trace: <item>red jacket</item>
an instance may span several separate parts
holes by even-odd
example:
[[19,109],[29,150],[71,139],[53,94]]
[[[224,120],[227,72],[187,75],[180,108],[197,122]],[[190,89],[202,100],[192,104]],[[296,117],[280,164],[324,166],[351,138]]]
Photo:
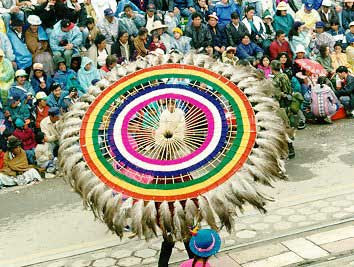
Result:
[[27,127],[28,128],[22,129],[16,128],[14,132],[13,131],[13,135],[19,139],[22,143],[22,146],[24,150],[28,150],[36,147],[35,137],[34,133],[31,129]]
[[165,52],[166,52],[166,48],[163,42],[160,41],[159,44],[160,46],[159,47],[153,42],[152,41],[149,47],[149,51],[154,51],[159,48],[163,50]]
[[282,44],[281,44],[276,40],[272,42],[269,48],[271,60],[273,60],[277,58],[278,54],[282,52],[286,52],[291,60],[292,60],[292,54],[289,43],[286,41]]
[[49,106],[45,106],[41,112],[37,106],[36,109],[36,116],[35,127],[39,129],[40,129],[40,123],[44,118],[48,116]]

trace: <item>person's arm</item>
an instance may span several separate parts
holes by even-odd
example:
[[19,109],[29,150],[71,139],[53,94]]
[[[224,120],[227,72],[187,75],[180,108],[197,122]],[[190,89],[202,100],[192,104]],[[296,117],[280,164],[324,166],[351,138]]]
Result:
[[15,61],[15,56],[13,50],[12,45],[7,35],[5,34],[1,34],[1,37],[3,38],[0,38],[3,43],[3,47],[5,48],[5,53],[7,58],[11,61]]
[[46,122],[46,120],[42,120],[40,124],[41,131],[44,133],[48,140],[48,142],[54,142],[58,140],[58,137],[56,133],[51,133]]
[[74,30],[73,34],[72,39],[70,42],[74,45],[75,48],[80,48],[83,44],[82,34],[78,27],[74,27],[73,32]]
[[231,46],[235,47],[236,45],[233,39],[232,32],[232,28],[231,30],[232,25],[228,24],[225,29],[226,36],[227,38],[227,42],[229,46]]
[[58,51],[62,52],[64,51],[64,47],[63,46],[59,46],[58,39],[58,37],[55,31],[56,30],[53,30],[50,36],[50,46],[53,51]]
[[244,48],[243,45],[239,45],[237,48],[237,56],[241,59],[247,59],[251,57],[248,53]]
[[205,27],[205,38],[203,42],[203,47],[213,46],[212,45],[212,36],[209,30]]
[[276,44],[275,42],[272,42],[269,48],[269,49],[271,60],[273,60],[277,58],[278,53],[277,49]]

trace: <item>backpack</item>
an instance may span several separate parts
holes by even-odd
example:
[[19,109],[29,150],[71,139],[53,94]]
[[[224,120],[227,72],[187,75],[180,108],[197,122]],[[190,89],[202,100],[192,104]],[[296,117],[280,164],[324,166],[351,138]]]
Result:
[[326,117],[335,114],[339,107],[339,102],[336,96],[333,91],[329,86],[324,84],[322,85],[317,84],[312,88],[311,93],[311,110],[315,117]]

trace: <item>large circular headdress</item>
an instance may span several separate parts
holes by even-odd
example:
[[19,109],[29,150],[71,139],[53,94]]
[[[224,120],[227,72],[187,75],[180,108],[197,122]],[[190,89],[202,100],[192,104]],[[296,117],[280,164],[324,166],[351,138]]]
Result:
[[[204,219],[213,228],[218,228],[218,219],[228,230],[232,230],[234,214],[247,202],[264,211],[266,197],[255,190],[254,180],[269,185],[271,180],[285,177],[282,159],[286,154],[287,141],[281,119],[275,114],[279,105],[271,98],[272,86],[249,68],[237,68],[207,59],[189,55],[181,63],[161,64],[156,60],[173,61],[173,56],[160,58],[151,55],[149,59],[157,65],[149,67],[145,60],[134,63],[129,75],[127,69],[117,71],[122,77],[108,86],[101,92],[97,86],[90,89],[90,94],[82,97],[82,102],[77,103],[63,118],[60,154],[62,158],[61,162],[72,185],[99,218],[121,237],[123,229],[129,218],[133,230],[137,235],[149,238],[160,228],[165,234],[170,233],[178,240],[182,239],[188,228]],[[187,65],[188,59],[199,66]]]

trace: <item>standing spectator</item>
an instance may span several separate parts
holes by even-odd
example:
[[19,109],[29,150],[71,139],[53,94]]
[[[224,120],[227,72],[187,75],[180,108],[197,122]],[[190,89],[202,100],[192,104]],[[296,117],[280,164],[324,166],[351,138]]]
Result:
[[54,174],[56,170],[56,159],[53,154],[50,146],[48,142],[48,139],[43,132],[38,132],[35,137],[35,138],[37,145],[35,149],[35,155],[37,163],[38,166],[46,170],[45,177],[47,179],[54,178],[55,176]]
[[194,3],[193,0],[174,0],[174,12],[179,14],[184,17],[189,17],[196,11],[194,7]]
[[21,141],[22,147],[25,150],[26,154],[29,164],[35,164],[35,157],[34,150],[36,146],[35,137],[34,133],[31,128],[30,129],[28,125],[25,125],[24,121],[22,119],[18,118],[17,118],[15,122],[15,126],[16,128],[14,132],[13,131],[13,135]]
[[80,71],[79,69],[78,74],[78,80],[81,86],[83,87],[84,91],[83,93],[87,92],[88,88],[90,87],[93,80],[98,80],[101,78],[99,72],[91,59],[87,57],[83,57],[82,59]]
[[225,51],[227,44],[225,36],[225,32],[223,27],[219,25],[218,20],[218,18],[214,12],[208,16],[208,22],[207,26],[210,33],[212,37],[212,44],[213,50],[215,55],[220,56],[221,56],[224,51]]
[[42,92],[38,92],[35,96],[36,100],[37,100],[36,104],[35,113],[36,117],[35,124],[36,129],[40,129],[40,124],[43,119],[48,116],[49,108],[49,107],[47,104],[47,97],[46,93]]
[[250,33],[251,39],[254,42],[258,45],[262,45],[263,39],[264,41],[265,28],[264,24],[261,18],[255,15],[255,8],[251,6],[248,6],[245,11],[245,17],[242,21],[245,25],[249,33]]
[[54,60],[59,57],[64,57],[66,62],[66,66],[70,66],[71,60],[73,54],[78,53],[79,49],[83,44],[82,35],[79,28],[73,23],[66,19],[61,20],[61,21],[54,25],[54,28],[50,36],[50,46],[53,52],[54,56]]
[[349,24],[354,21],[354,4],[353,6],[354,1],[352,0],[344,0],[344,7],[342,13],[342,25],[344,29],[345,30],[350,28]]
[[293,17],[289,14],[287,13],[288,9],[288,5],[284,2],[280,2],[277,7],[276,15],[275,15],[273,24],[274,28],[276,31],[281,30],[283,30],[287,37],[289,33],[293,26],[294,22],[294,21]]
[[113,0],[91,0],[92,7],[94,8],[97,19],[97,21],[102,21],[104,17],[104,10],[108,9],[106,8],[111,8],[114,14],[116,12],[117,6],[117,1]]
[[306,28],[309,29],[313,29],[315,26],[316,22],[320,21],[321,20],[320,16],[316,10],[314,9],[314,5],[312,1],[313,0],[305,0],[305,2],[303,8],[298,11],[295,16],[295,21],[299,21],[304,23]]
[[342,81],[341,89],[335,91],[336,96],[340,99],[343,104],[348,115],[352,117],[354,116],[354,77],[349,73],[348,69],[344,66],[340,66],[336,71],[339,77]]
[[10,61],[6,58],[5,59],[5,55],[4,50],[0,49],[0,84],[1,98],[1,102],[5,105],[7,101],[8,95],[8,91],[12,84],[14,77],[14,72],[13,67]]
[[65,92],[63,92],[59,84],[57,83],[53,83],[51,87],[51,92],[49,95],[47,99],[47,105],[51,108],[57,108],[63,113],[67,108],[67,107],[64,101],[64,97],[68,94]]
[[98,24],[98,28],[100,31],[103,36],[104,34],[107,44],[112,45],[117,40],[118,36],[119,28],[119,24],[118,20],[115,16],[114,18],[114,14],[113,9],[109,8],[104,10],[104,17]]
[[256,44],[251,41],[250,36],[249,34],[245,34],[242,38],[241,42],[237,47],[237,55],[240,59],[249,61],[249,62],[255,66],[259,65],[259,61],[263,56],[263,49],[261,48]]
[[313,52],[316,56],[319,52],[319,50],[320,46],[324,45],[328,45],[330,49],[331,53],[332,52],[334,48],[335,40],[330,34],[324,31],[325,24],[321,21],[320,21],[316,23],[316,33],[314,41],[315,43],[315,47],[313,51]]
[[105,63],[107,56],[111,54],[111,47],[110,45],[106,43],[106,39],[102,34],[98,34],[96,37],[95,41],[95,45],[91,47],[88,51],[88,57],[93,61],[93,65],[99,68],[106,64]]
[[52,78],[44,72],[43,65],[40,63],[36,63],[34,64],[33,65],[33,75],[31,78],[31,84],[34,92],[36,93],[40,91],[42,91],[49,95],[50,91],[50,87],[52,83]]
[[129,37],[129,35],[127,31],[120,31],[117,42],[113,44],[111,53],[117,57],[118,63],[119,64],[120,64],[125,61],[130,62],[128,61],[133,61],[135,57],[135,48],[133,43]]
[[200,14],[198,13],[193,13],[192,16],[192,24],[186,28],[185,34],[186,36],[191,38],[191,46],[192,48],[197,49],[211,47],[212,43],[212,37],[206,26],[207,25],[202,24],[202,18]]
[[147,42],[148,32],[146,28],[141,28],[139,31],[138,36],[134,38],[134,45],[137,52],[137,56],[145,57],[148,53],[148,49],[146,48]]
[[49,144],[54,157],[56,157],[59,146],[59,134],[57,130],[56,122],[60,119],[60,112],[59,108],[55,107],[51,107],[48,113],[48,116],[41,121],[40,126],[41,132],[43,132],[46,137]]
[[287,42],[285,33],[281,30],[278,30],[276,33],[276,40],[272,42],[269,49],[270,53],[270,57],[272,61],[273,60],[277,58],[279,53],[284,52],[288,53],[291,60],[292,58],[292,54],[289,43]]
[[40,26],[42,23],[39,17],[35,15],[30,15],[27,20],[30,25],[28,29],[26,30],[25,34],[25,38],[27,46],[29,50],[32,54],[32,58],[33,62],[40,63],[43,65],[43,70],[50,76],[54,74],[54,68],[53,59],[50,53],[50,48],[49,46],[47,34],[44,29]]
[[133,10],[130,4],[128,4],[124,6],[124,12],[120,18],[119,20],[120,22],[120,26],[119,30],[123,30],[128,31],[129,35],[136,36],[138,35],[139,29],[145,25],[145,21],[144,16],[134,11]]
[[183,54],[185,54],[189,52],[191,48],[190,43],[191,38],[189,37],[183,36],[183,32],[180,28],[176,28],[173,30],[174,38],[175,39],[172,39],[171,47],[170,45],[171,50],[175,50]]
[[21,101],[25,101],[28,97],[28,95],[34,95],[34,91],[31,84],[28,80],[28,75],[25,70],[20,69],[15,72],[15,80],[10,89],[9,90],[9,97],[17,95],[18,96],[20,96],[21,100]]
[[220,27],[224,28],[231,20],[231,15],[234,11],[235,12],[239,15],[241,14],[239,7],[235,2],[234,0],[219,0],[221,1],[217,2],[214,8],[216,15],[219,19],[219,23]]
[[16,20],[11,21],[11,26],[7,34],[10,41],[12,45],[15,57],[15,59],[16,65],[18,69],[25,69],[28,74],[29,74],[32,63],[32,55],[28,49],[26,44],[25,41],[25,37],[23,31],[23,27],[24,23],[22,21]]
[[333,8],[332,10],[332,1],[330,0],[323,0],[322,3],[321,11],[319,12],[321,20],[325,25],[325,31],[328,31],[331,27],[331,22],[332,20],[336,20],[339,21],[339,18],[337,14]]
[[227,39],[228,45],[235,47],[240,43],[242,38],[248,31],[245,25],[241,22],[240,21],[239,15],[235,12],[231,14],[231,21],[230,23],[226,25],[226,30],[225,28]]

